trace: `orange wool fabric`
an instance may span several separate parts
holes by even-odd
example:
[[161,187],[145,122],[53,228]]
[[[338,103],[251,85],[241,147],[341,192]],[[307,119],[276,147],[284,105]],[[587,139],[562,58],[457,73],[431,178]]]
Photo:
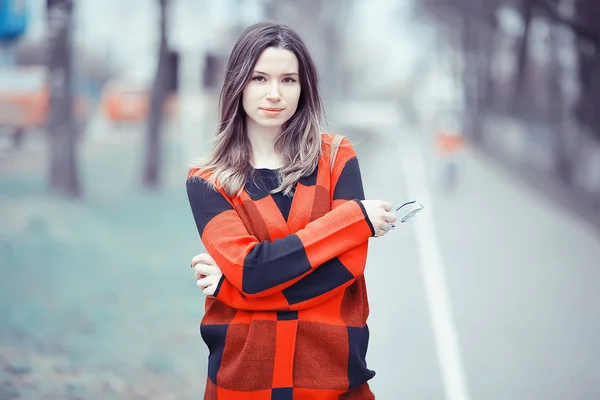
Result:
[[201,240],[224,274],[214,298],[206,298],[204,317],[201,322],[201,334],[209,349],[208,376],[204,400],[270,399],[287,400],[374,399],[367,383],[376,373],[367,368],[365,360],[369,337],[367,322],[369,311],[364,273],[369,239],[374,233],[361,202],[364,196],[359,166],[355,151],[347,139],[343,140],[330,174],[329,154],[332,135],[322,134],[322,156],[316,171],[298,181],[287,220],[261,180],[250,179],[241,194],[232,198],[207,184],[208,173],[191,169],[187,181],[188,197]]

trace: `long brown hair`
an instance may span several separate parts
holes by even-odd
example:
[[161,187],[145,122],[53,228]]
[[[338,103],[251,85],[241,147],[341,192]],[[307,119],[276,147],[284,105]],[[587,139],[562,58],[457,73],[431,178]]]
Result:
[[295,183],[303,176],[311,174],[318,165],[321,154],[321,120],[323,113],[323,106],[318,90],[318,79],[317,70],[305,44],[295,31],[286,25],[267,22],[262,22],[247,27],[242,33],[233,48],[228,61],[223,85],[219,97],[220,112],[218,130],[212,141],[212,153],[204,160],[196,161],[191,167],[211,171],[211,183],[216,187],[221,187],[230,197],[239,194],[249,177],[251,170],[252,148],[246,132],[246,116],[242,104],[242,93],[251,76],[253,68],[263,51],[270,47],[281,48],[291,51],[298,58],[301,90],[298,107],[294,115],[284,124],[275,144],[275,151],[282,156],[282,167],[280,171],[280,185],[275,191],[291,195]]

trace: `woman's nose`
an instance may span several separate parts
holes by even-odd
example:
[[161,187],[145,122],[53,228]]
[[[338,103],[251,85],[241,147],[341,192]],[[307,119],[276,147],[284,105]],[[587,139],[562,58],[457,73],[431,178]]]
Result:
[[270,101],[276,102],[282,99],[279,93],[278,86],[277,84],[273,84],[267,96],[267,99]]

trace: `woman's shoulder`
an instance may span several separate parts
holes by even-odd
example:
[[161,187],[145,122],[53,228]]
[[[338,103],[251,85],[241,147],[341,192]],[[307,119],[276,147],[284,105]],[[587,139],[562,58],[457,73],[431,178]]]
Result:
[[212,172],[210,170],[198,168],[197,167],[193,167],[188,170],[187,180],[194,180],[198,179],[201,180],[210,181],[212,176]]
[[351,141],[345,136],[341,134],[331,133],[322,133],[321,136],[322,149],[324,154],[330,153],[332,145],[336,143],[338,147],[338,154],[341,153],[346,154],[351,156],[355,156],[354,147]]
[[331,145],[338,136],[338,140],[341,138],[343,141],[349,143],[349,139],[344,136],[340,134],[334,133],[323,132],[322,134],[321,132],[321,142],[326,145]]
[[191,167],[189,171],[186,181],[187,192],[192,192],[198,195],[211,197],[215,195],[227,198],[227,196],[222,187],[217,185],[214,180],[212,171],[195,167]]
[[225,197],[229,198],[228,197],[223,186],[218,183],[213,170],[204,168],[195,167],[191,167],[188,172],[186,183],[188,188],[192,187],[198,190],[210,192],[218,192]]
[[191,167],[188,172],[186,183],[188,187],[200,188],[205,191],[221,191],[219,186],[218,188],[215,182],[213,171],[196,167]]

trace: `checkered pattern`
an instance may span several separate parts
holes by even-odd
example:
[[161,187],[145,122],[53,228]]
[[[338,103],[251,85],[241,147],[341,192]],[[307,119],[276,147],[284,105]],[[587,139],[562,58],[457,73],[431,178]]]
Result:
[[203,244],[224,273],[214,298],[206,298],[205,315],[201,323],[201,334],[210,351],[207,386],[204,398],[208,400],[311,399],[374,399],[367,382],[375,373],[367,368],[365,360],[369,336],[366,322],[369,311],[364,275],[369,239],[374,232],[360,200],[364,199],[360,170],[354,149],[346,138],[342,143],[330,173],[329,154],[332,136],[323,134],[322,156],[316,171],[298,182],[287,222],[264,184],[255,179],[248,183],[241,195],[231,198],[207,184],[208,173],[191,169],[187,182],[187,191],[194,218]]

